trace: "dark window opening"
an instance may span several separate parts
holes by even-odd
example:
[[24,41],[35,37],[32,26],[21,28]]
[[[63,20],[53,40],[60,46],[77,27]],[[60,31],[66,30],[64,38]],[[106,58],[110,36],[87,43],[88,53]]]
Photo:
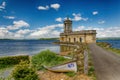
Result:
[[69,37],[69,41],[70,43],[70,39]]
[[76,42],[76,38],[74,38],[74,42]]
[[80,38],[80,42],[82,42],[82,38]]

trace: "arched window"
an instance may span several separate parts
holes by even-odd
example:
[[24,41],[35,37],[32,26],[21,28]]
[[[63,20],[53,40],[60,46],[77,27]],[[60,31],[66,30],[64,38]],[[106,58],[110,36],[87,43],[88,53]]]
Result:
[[74,38],[74,42],[76,42],[76,38]]
[[69,37],[69,42],[71,42],[70,38]]
[[82,38],[80,38],[80,42],[82,42]]

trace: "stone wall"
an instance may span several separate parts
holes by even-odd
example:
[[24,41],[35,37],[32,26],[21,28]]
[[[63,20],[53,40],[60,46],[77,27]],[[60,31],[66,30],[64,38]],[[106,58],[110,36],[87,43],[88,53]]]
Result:
[[68,42],[75,43],[73,42],[85,43],[83,42],[90,43],[96,43],[96,34],[89,34],[85,35],[72,35],[60,36],[60,42]]

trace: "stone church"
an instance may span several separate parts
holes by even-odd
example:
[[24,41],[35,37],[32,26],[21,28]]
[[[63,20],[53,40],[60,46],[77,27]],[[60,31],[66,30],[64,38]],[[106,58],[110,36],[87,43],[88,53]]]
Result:
[[96,43],[96,30],[86,30],[76,31],[72,31],[72,22],[68,17],[64,22],[64,32],[62,33],[60,33],[60,42],[68,42],[72,43],[76,42],[81,43]]

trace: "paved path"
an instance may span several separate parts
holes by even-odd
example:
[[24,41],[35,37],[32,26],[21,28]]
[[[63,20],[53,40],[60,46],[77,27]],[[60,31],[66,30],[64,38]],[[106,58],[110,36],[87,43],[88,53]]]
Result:
[[105,50],[95,44],[89,44],[89,47],[91,51],[91,53],[93,60],[95,68],[95,72],[97,77],[97,80],[120,80],[120,56],[118,56],[111,52]]

